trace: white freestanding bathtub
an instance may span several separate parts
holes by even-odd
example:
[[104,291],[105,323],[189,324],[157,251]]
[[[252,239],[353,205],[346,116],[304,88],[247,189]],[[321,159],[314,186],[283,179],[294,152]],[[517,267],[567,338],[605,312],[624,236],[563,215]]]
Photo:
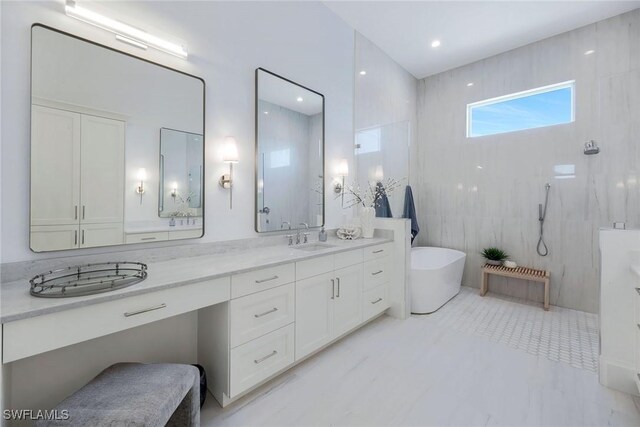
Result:
[[411,313],[416,314],[428,314],[434,312],[459,293],[460,289],[466,256],[464,252],[451,249],[432,247],[416,247],[411,249],[411,265],[410,278],[411,300]]

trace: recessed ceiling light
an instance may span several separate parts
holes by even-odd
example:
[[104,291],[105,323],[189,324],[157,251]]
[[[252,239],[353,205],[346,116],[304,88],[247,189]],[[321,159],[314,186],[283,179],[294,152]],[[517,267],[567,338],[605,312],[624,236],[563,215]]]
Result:
[[264,114],[267,115],[270,113],[268,111],[264,111]]
[[298,97],[297,100],[297,102],[303,102],[303,98],[302,97]]
[[484,168],[480,165],[475,166],[478,168],[476,169],[482,169]]
[[468,84],[467,82],[467,87],[470,87],[474,85],[474,83],[473,82],[469,82]]
[[584,52],[585,55],[590,55],[594,53],[596,51],[591,49]]
[[440,46],[441,44],[442,43],[438,40],[434,40],[433,42],[432,40],[431,47],[436,48]]
[[365,75],[368,73],[364,70],[363,70],[359,72],[359,74],[364,76]]

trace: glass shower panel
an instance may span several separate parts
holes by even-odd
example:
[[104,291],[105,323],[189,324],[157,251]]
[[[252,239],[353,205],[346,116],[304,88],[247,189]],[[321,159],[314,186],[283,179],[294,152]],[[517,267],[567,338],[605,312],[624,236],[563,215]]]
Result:
[[362,187],[369,185],[374,185],[378,182],[386,182],[390,177],[400,182],[400,187],[388,196],[393,217],[398,218],[402,216],[404,199],[404,189],[408,182],[409,172],[409,150],[410,132],[409,121],[402,121],[393,123],[359,130],[356,131],[355,157],[356,161],[356,181]]

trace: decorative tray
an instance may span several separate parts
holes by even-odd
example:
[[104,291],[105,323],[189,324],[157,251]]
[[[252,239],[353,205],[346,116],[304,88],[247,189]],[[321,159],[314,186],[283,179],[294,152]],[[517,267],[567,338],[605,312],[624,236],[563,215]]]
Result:
[[30,281],[30,294],[37,297],[58,298],[84,296],[111,291],[127,287],[145,280],[147,276],[147,264],[135,262],[107,262],[105,263],[93,263],[50,271],[33,277]]

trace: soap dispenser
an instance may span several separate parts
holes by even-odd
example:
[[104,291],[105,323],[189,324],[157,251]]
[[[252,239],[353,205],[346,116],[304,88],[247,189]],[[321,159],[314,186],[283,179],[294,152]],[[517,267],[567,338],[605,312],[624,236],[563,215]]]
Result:
[[323,226],[320,231],[319,233],[318,240],[321,242],[326,242],[327,240],[327,234]]

